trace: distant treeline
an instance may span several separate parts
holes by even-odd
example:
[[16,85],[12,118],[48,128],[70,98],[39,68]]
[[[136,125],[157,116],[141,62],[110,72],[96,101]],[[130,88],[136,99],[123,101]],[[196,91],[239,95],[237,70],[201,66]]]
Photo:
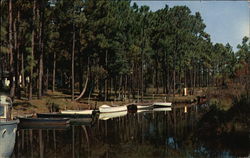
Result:
[[35,93],[40,99],[48,89],[54,90],[65,90],[71,92],[73,101],[75,97],[74,92],[83,92],[86,97],[97,91],[104,100],[108,100],[111,93],[120,96],[130,95],[134,97],[139,94],[142,98],[149,88],[154,88],[153,93],[175,94],[180,87],[196,87],[221,86],[228,79],[234,78],[239,70],[249,66],[250,48],[249,38],[244,37],[242,43],[238,45],[239,51],[234,52],[229,44],[212,43],[209,34],[204,31],[206,26],[199,12],[192,14],[187,6],[178,6],[171,8],[167,6],[153,13],[147,5],[139,7],[127,0],[59,0],[55,1],[41,0],[1,0],[1,26],[0,73],[2,78],[7,72],[10,76],[11,97],[20,97],[23,93],[31,100]]

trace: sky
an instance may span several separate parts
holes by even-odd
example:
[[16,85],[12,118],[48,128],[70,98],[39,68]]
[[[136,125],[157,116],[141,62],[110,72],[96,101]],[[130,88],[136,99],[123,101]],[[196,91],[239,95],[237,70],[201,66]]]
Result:
[[250,37],[250,1],[201,1],[172,1],[153,1],[147,0],[149,1],[132,1],[131,6],[135,2],[140,6],[145,5],[149,6],[152,11],[155,11],[159,9],[164,8],[166,4],[170,7],[181,5],[185,5],[190,8],[193,15],[196,12],[200,12],[206,26],[205,31],[210,34],[212,43],[221,43],[225,44],[228,43],[232,46],[234,51],[237,51],[237,45],[241,43],[244,36]]

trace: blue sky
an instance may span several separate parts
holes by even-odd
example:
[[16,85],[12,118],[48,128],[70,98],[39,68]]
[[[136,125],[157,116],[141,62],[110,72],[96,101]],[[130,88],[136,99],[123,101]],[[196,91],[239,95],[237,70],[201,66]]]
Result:
[[149,6],[152,11],[155,11],[159,9],[164,8],[166,4],[171,7],[178,5],[184,5],[188,6],[191,10],[193,15],[196,12],[200,12],[206,26],[205,31],[211,35],[211,41],[215,43],[222,43],[224,44],[229,43],[233,48],[235,52],[237,49],[237,45],[241,43],[243,37],[246,36],[250,37],[250,2],[245,1],[132,1],[131,6],[135,2],[140,6],[145,5]]

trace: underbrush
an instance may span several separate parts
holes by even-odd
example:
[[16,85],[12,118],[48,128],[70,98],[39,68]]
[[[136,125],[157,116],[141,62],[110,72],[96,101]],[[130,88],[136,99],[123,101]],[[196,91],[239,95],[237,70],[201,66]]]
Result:
[[199,121],[197,126],[196,135],[201,141],[206,142],[212,142],[210,147],[215,148],[223,148],[233,150],[237,150],[250,151],[250,97],[247,95],[242,95],[242,96],[234,98],[231,108],[227,110],[221,109],[217,102],[211,105],[207,113],[205,113]]

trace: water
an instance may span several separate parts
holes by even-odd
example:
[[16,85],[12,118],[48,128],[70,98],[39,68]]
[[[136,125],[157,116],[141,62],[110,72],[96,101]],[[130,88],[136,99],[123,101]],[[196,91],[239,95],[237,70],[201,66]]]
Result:
[[[74,125],[67,128],[58,130],[59,129],[21,129],[18,131],[16,144],[12,157],[26,157],[30,158],[34,157],[49,158],[78,158],[82,157],[91,158],[119,158],[124,157],[135,158],[182,157],[186,157],[190,158],[195,157],[238,157],[232,151],[224,149],[218,149],[211,148],[203,142],[200,142],[194,134],[194,130],[197,122],[201,114],[200,110],[196,106],[192,106],[185,109],[184,107],[180,108],[172,109],[172,111],[163,111],[151,112],[129,113],[124,116],[104,120],[94,119],[91,125],[87,126]],[[243,155],[247,156],[250,153],[248,152]]]

